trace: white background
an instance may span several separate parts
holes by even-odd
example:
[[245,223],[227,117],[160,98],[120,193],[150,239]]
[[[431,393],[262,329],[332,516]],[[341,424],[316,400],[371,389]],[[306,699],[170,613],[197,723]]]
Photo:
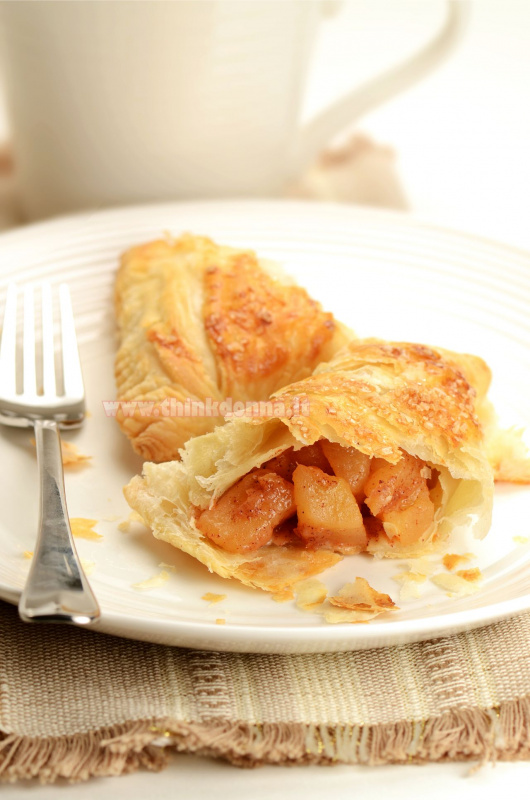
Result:
[[[399,170],[412,211],[440,222],[530,248],[529,202],[530,198],[530,3],[525,0],[476,0],[466,36],[455,54],[427,80],[361,120],[360,129],[397,150]],[[376,767],[269,767],[248,771],[205,759],[175,755],[169,768],[160,774],[140,773],[113,779],[99,779],[71,787],[42,787],[34,783],[4,787],[2,796],[16,800],[57,798],[62,795],[81,800],[96,795],[103,800],[173,797],[214,798],[218,800],[258,800],[276,795],[303,800],[381,797],[404,798],[427,796],[433,800],[447,796],[486,799],[518,793],[519,787],[530,779],[530,763],[486,765],[469,777],[469,764]],[[326,22],[317,50],[305,116],[309,116],[356,82],[360,82],[420,44],[441,21],[444,5],[436,0],[352,0],[345,3],[340,15]]]

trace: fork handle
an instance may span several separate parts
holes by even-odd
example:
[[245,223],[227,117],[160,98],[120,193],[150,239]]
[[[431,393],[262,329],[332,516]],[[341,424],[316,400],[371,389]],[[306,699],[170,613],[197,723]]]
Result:
[[40,476],[40,517],[38,538],[28,578],[18,606],[20,618],[25,621],[67,622],[87,625],[96,621],[100,615],[99,607],[82,569],[76,550],[69,522],[65,496],[63,467],[59,431],[56,422],[49,420],[37,420],[34,424],[38,465]]

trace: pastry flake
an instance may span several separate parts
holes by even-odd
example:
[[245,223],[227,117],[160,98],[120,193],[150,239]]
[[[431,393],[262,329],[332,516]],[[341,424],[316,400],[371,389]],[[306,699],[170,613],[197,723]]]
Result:
[[431,576],[431,581],[440,588],[446,590],[449,596],[466,596],[475,593],[479,588],[477,581],[470,581],[460,575],[453,573],[439,573]]
[[401,584],[400,595],[400,601],[407,601],[413,599],[418,599],[421,595],[420,586],[426,582],[427,575],[417,572],[405,571],[393,577],[393,580]]
[[311,578],[297,584],[295,591],[296,601],[296,606],[302,610],[307,611],[312,611],[321,606],[327,596],[327,588],[322,582],[315,578]]
[[329,597],[329,602],[334,606],[355,611],[374,612],[378,613],[389,610],[396,610],[397,608],[395,604],[389,595],[377,591],[370,585],[366,579],[360,577],[356,577],[355,582],[346,584],[340,589],[337,595]]
[[445,554],[442,560],[443,565],[446,569],[450,571],[454,571],[457,566],[461,564],[469,562],[473,556],[470,554],[459,554],[449,553]]
[[143,581],[133,584],[132,586],[135,590],[142,591],[149,591],[153,589],[157,588],[165,584],[168,580],[170,576],[168,572],[163,570],[158,574],[153,576]]
[[[63,467],[67,468],[85,466],[91,461],[92,457],[81,453],[76,445],[61,438],[61,452]],[[33,437],[30,441],[33,447],[36,447],[36,442]]]
[[98,522],[98,520],[83,518],[70,518],[70,524],[73,536],[76,538],[80,538],[95,541],[99,541],[103,539],[103,536],[94,530],[95,526]]
[[225,594],[220,594],[208,592],[201,597],[201,599],[207,602],[211,605],[223,601],[228,596]]

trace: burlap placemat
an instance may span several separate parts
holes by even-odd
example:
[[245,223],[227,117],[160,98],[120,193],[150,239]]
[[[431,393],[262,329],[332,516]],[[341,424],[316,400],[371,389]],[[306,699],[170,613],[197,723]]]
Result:
[[0,775],[7,781],[37,776],[44,781],[122,774],[142,767],[163,768],[171,749],[225,758],[236,765],[331,763],[375,764],[454,760],[522,759],[530,754],[530,613],[457,636],[403,646],[351,653],[311,655],[254,655],[193,651],[119,639],[84,630],[55,626],[28,626],[19,621],[14,607],[0,602]]

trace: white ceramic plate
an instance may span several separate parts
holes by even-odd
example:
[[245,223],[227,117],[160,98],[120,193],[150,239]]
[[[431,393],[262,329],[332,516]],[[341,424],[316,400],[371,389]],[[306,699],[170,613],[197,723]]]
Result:
[[[462,530],[451,545],[452,552],[473,552],[485,578],[481,591],[467,598],[450,598],[430,581],[423,584],[421,598],[399,603],[401,611],[378,618],[369,625],[327,625],[318,616],[299,612],[291,602],[277,604],[267,595],[209,574],[203,566],[155,539],[140,525],[125,533],[117,527],[129,514],[121,488],[142,467],[112,419],[105,416],[102,401],[114,399],[113,364],[115,342],[112,299],[114,274],[120,252],[130,245],[160,235],[163,231],[204,233],[224,243],[256,249],[260,255],[276,260],[329,309],[363,335],[436,344],[482,355],[494,370],[492,396],[504,422],[530,427],[530,254],[425,224],[409,216],[337,206],[280,202],[164,204],[84,214],[21,229],[0,237],[2,291],[8,279],[67,281],[72,291],[90,412],[84,429],[67,437],[92,457],[92,465],[65,476],[70,516],[97,519],[102,541],[77,540],[80,556],[95,564],[90,580],[102,607],[101,631],[155,642],[228,651],[295,652],[339,651],[403,643],[448,634],[487,623],[530,607],[530,545],[515,543],[513,536],[529,536],[530,488],[504,485],[496,490],[494,521],[488,537],[481,543]],[[33,549],[38,514],[36,464],[29,431],[1,428],[2,478],[0,485],[0,596],[15,603],[30,565],[22,552]],[[358,574],[397,600],[400,586],[393,579],[403,564],[394,560],[379,562],[365,556],[352,556],[324,574],[323,579],[332,592]],[[152,591],[138,591],[133,585],[161,572],[160,562],[174,564],[168,581]],[[207,592],[227,595],[221,603],[210,605],[200,598]]]

